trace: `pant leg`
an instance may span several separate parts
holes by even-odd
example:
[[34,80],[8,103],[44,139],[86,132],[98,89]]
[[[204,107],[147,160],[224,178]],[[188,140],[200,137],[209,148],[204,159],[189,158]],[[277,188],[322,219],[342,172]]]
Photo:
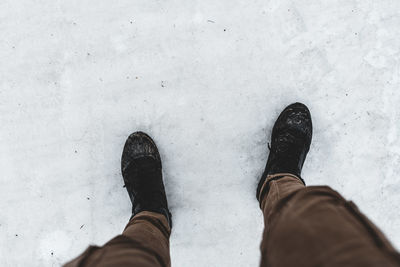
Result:
[[400,266],[400,256],[379,229],[360,212],[354,203],[344,200],[342,196],[328,186],[313,186],[305,187],[301,181],[295,176],[290,174],[276,174],[268,177],[260,192],[260,206],[264,215],[265,228],[261,245],[261,267],[272,266],[290,267],[295,266],[301,267],[326,266],[332,267],[341,266],[363,267],[374,266]]
[[101,247],[91,246],[81,255],[77,258],[66,264],[65,267],[92,266],[100,267],[113,266],[151,267],[170,267],[170,261],[169,244],[170,228],[164,215],[152,212],[145,211],[139,213],[132,218],[121,235],[116,237]]

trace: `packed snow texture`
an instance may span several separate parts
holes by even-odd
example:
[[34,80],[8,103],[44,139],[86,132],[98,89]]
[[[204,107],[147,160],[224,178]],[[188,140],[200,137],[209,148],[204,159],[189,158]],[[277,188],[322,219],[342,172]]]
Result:
[[0,261],[2,266],[57,266],[80,254],[89,244],[102,245],[122,231],[130,216],[131,205],[121,177],[120,158],[125,139],[132,131],[141,130],[151,135],[158,145],[162,156],[166,188],[174,223],[171,239],[172,266],[257,266],[260,258],[259,246],[263,227],[262,215],[255,197],[256,185],[265,165],[271,128],[280,111],[288,104],[299,100],[308,105],[313,115],[314,129],[313,143],[303,171],[304,178],[309,185],[329,185],[351,200],[383,230],[396,247],[400,247],[400,91],[400,2],[396,0],[275,1],[135,0],[106,1],[2,0],[0,4],[0,171]]

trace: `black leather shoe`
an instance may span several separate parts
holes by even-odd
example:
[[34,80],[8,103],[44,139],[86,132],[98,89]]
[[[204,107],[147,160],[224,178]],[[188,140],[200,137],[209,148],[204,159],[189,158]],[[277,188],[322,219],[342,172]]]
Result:
[[122,174],[125,184],[127,190],[132,203],[132,212],[133,216],[142,211],[150,211],[162,214],[167,218],[170,227],[172,227],[171,213],[169,211],[162,176],[162,167],[159,153],[155,143],[148,135],[142,132],[135,132],[129,136],[125,144],[121,161],[121,166]]
[[257,188],[257,199],[259,198],[260,190],[266,179],[267,175],[279,173],[290,173],[296,175],[304,183],[303,179],[301,177],[301,171],[307,154],[309,150],[312,138],[312,124],[311,115],[308,109],[304,104],[298,103],[294,103],[285,108],[278,118],[273,128],[271,140],[270,152],[266,166]]

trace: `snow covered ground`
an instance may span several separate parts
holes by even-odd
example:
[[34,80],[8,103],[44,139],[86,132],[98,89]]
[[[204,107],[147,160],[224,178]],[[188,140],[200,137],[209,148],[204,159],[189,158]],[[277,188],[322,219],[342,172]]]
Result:
[[257,266],[263,221],[255,196],[256,184],[266,162],[268,135],[278,114],[288,104],[299,100],[309,105],[314,121],[314,141],[303,173],[307,184],[328,184],[356,203],[383,230],[396,246],[400,247],[400,64],[400,2],[396,0],[327,0],[278,0],[220,0],[144,0],[73,0],[65,1],[43,0],[1,0],[0,8],[0,266],[57,266],[78,255],[91,243],[101,245],[122,231],[130,216],[130,203],[120,175],[120,156],[126,137],[133,131],[142,130],[154,137],[162,156],[167,190],[174,221],[171,248],[172,266]]

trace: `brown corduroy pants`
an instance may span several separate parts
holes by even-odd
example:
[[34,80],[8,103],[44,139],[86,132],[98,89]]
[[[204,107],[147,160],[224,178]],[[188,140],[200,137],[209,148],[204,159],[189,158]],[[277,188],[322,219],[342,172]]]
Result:
[[170,266],[170,259],[169,244],[170,228],[164,215],[157,213],[144,211],[135,215],[130,221],[121,235],[117,236],[102,247],[91,246],[81,255],[77,258],[66,264],[65,267],[81,267],[86,266],[107,267],[124,266],[141,267]]
[[[261,245],[261,267],[272,266],[293,267],[306,267],[321,266],[335,267],[350,266],[354,267],[381,266],[400,266],[400,256],[390,243],[375,225],[366,218],[357,208],[354,203],[346,201],[340,194],[326,186],[313,186],[305,187],[297,177],[291,174],[275,174],[268,177],[260,192],[260,206],[264,215],[265,228]],[[151,212],[140,212],[129,222],[122,235],[118,236],[107,243],[102,247],[90,247],[80,256],[66,265],[67,267],[76,266],[138,266],[142,267],[159,266],[170,266],[169,245],[170,229],[166,219],[163,215]]]

